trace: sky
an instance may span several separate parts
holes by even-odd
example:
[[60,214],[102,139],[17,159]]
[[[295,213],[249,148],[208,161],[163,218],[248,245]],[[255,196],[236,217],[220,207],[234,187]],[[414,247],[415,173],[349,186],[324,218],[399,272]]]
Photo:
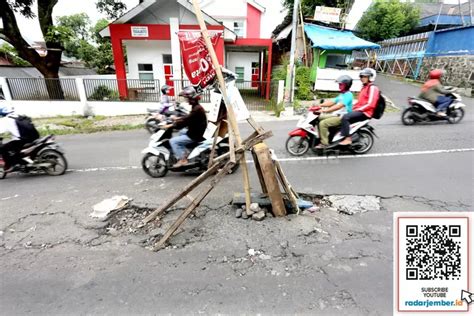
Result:
[[[59,16],[70,15],[83,12],[87,13],[93,25],[97,20],[107,17],[98,12],[95,6],[96,0],[59,0],[53,11],[53,17],[54,19]],[[39,23],[37,18],[32,19],[28,19],[17,13],[17,19],[22,35],[28,42],[41,41],[43,37],[39,27]],[[132,8],[138,4],[139,0],[122,0],[127,6],[127,10]],[[35,2],[34,8],[36,8],[36,4]]]
[[[53,14],[54,18],[60,16],[69,15],[84,12],[88,14],[93,24],[101,18],[106,18],[98,12],[95,6],[96,0],[59,0],[57,5],[54,7]],[[42,41],[43,38],[40,30],[38,21],[36,18],[32,19],[27,19],[18,14],[17,16],[17,20],[19,24],[21,33],[26,40],[31,43],[35,41]],[[350,29],[353,28],[358,20],[369,6],[372,1],[370,0],[356,0],[352,11],[350,15],[347,27]],[[121,0],[127,5],[127,9],[131,9],[138,4],[139,0]],[[459,0],[445,0],[445,3],[453,4],[457,4]],[[461,0],[461,3],[467,2],[469,0]],[[413,0],[404,0],[407,1],[413,2]]]

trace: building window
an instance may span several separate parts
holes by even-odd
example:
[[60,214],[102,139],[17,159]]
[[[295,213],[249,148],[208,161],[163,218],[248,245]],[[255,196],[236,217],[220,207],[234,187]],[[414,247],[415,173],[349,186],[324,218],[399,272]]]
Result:
[[172,55],[170,54],[165,54],[161,55],[163,56],[163,64],[172,64]]
[[326,64],[326,68],[338,68],[343,69],[347,67],[346,63],[345,62],[346,55],[342,54],[329,54],[327,57]]
[[154,80],[153,71],[153,65],[151,64],[138,64],[139,75],[139,79],[142,80]]
[[234,25],[233,30],[235,34],[239,37],[244,37],[244,22],[234,22]]
[[235,81],[238,82],[243,82],[244,80],[244,69],[246,68],[242,67],[235,67],[235,72],[238,76],[237,80]]

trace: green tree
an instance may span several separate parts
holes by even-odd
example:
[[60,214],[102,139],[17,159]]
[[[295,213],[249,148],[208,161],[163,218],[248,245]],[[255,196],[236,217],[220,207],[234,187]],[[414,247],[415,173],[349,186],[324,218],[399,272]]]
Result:
[[[354,0],[301,0],[301,5],[302,15],[306,17],[313,17],[314,15],[316,6],[322,6],[342,8],[346,10],[352,4]],[[278,25],[273,32],[273,35],[277,35],[279,33],[287,26],[291,24],[292,20],[294,0],[283,0],[283,4],[288,10],[288,12],[281,24]]]
[[397,0],[391,0],[385,1],[377,0],[364,14],[358,24],[356,29],[361,37],[373,41],[380,41],[405,35],[409,33],[415,28],[418,23],[420,14],[419,8],[409,3],[403,3]]
[[18,53],[14,47],[7,43],[3,43],[0,47],[0,56],[6,58],[8,61],[17,66],[30,66],[30,64],[24,60],[19,57],[18,58]]
[[109,19],[114,20],[122,16],[125,11],[127,7],[126,6],[123,2],[115,0],[98,0],[96,4],[97,9],[98,9],[100,13],[106,14]]
[[[61,61],[62,53],[64,49],[63,42],[68,40],[73,35],[68,32],[69,28],[54,25],[52,15],[55,6],[59,0],[0,0],[0,16],[4,27],[0,29],[0,39],[4,40],[13,46],[18,53],[19,57],[28,62],[40,71],[45,78],[58,78],[58,74]],[[40,28],[43,35],[48,53],[43,57],[35,50],[30,48],[30,44],[23,38],[15,14],[16,12],[30,19],[38,18]],[[105,0],[98,0],[97,4],[99,11],[108,13],[110,17],[113,15],[117,16],[122,14],[126,7],[121,1]],[[60,99],[64,97],[61,86],[57,81],[49,81],[47,86],[50,97]],[[32,8],[35,4],[37,8],[37,17],[33,12]]]
[[65,34],[69,34],[69,37],[64,37],[62,41],[64,43],[65,53],[68,57],[73,57],[84,62],[88,68],[95,68],[99,73],[103,73],[107,72],[108,67],[113,64],[113,56],[112,49],[109,38],[104,38],[100,36],[99,32],[109,24],[109,20],[103,19],[97,21],[95,25],[91,27],[89,17],[84,13],[74,15],[57,17],[57,21],[58,27],[62,27]]

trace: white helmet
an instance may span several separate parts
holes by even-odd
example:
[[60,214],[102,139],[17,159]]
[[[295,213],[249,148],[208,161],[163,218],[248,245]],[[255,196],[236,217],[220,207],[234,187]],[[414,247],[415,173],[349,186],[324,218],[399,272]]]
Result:
[[366,76],[368,77],[370,82],[371,82],[375,81],[376,77],[376,71],[374,69],[370,68],[364,68],[359,74],[359,76]]

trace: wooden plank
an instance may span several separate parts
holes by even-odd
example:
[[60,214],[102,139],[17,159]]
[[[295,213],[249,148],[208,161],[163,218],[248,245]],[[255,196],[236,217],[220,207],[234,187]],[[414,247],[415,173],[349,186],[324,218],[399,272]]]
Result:
[[202,201],[223,177],[228,174],[234,165],[230,160],[214,177],[209,184],[199,195],[180,215],[163,236],[153,247],[153,252],[162,249],[165,245],[167,241],[173,234],[183,223],[190,214],[199,206]]
[[267,194],[267,190],[261,169],[258,161],[258,157],[256,155],[254,151],[252,151],[253,160],[254,162],[258,177],[262,189],[262,193]]
[[215,173],[223,164],[224,166],[224,160],[216,163],[209,169],[187,185],[185,188],[161,207],[157,209],[147,216],[143,221],[144,223],[148,223],[153,220],[160,215],[170,207],[174,205],[178,201],[189,193],[200,184]]
[[267,189],[268,195],[271,201],[273,214],[277,217],[281,217],[286,215],[286,209],[284,203],[283,198],[278,181],[276,175],[275,165],[273,163],[270,152],[266,144],[261,143],[254,146],[254,151],[258,158],[259,163],[265,183]]

